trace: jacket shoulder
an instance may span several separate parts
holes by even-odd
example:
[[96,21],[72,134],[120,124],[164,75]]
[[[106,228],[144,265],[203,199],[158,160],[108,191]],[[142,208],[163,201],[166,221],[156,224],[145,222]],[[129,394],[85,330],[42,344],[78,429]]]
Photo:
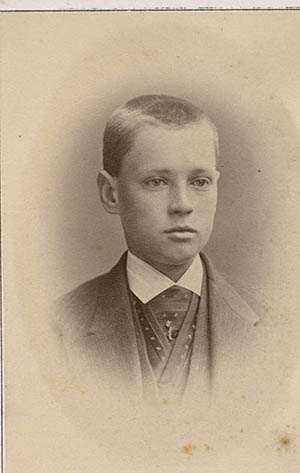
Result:
[[115,294],[115,287],[119,281],[124,279],[124,273],[127,256],[125,252],[115,266],[108,272],[90,280],[84,283],[53,302],[51,311],[52,315],[51,325],[55,327],[56,332],[59,331],[59,335],[68,334],[71,338],[79,336],[88,330],[94,321],[95,317],[103,319],[107,316],[107,310],[99,310],[99,307],[105,305],[105,301],[109,299],[109,295]]
[[78,335],[87,329],[92,322],[98,305],[98,301],[101,293],[107,284],[109,273],[106,273],[83,283],[74,289],[55,300],[51,306],[51,323],[56,331],[57,331],[61,334],[67,332]]
[[226,279],[222,274],[218,273],[217,276],[217,281],[218,287],[222,295],[223,299],[234,314],[245,322],[251,325],[256,326],[259,321],[259,317],[253,310],[245,300],[236,290]]
[[202,253],[201,256],[205,264],[208,277],[210,283],[210,287],[214,289],[214,296],[218,298],[219,301],[222,300],[230,310],[231,313],[241,321],[252,326],[256,326],[259,321],[259,317],[248,304],[245,300],[227,280],[225,275],[224,275],[217,270],[208,256]]

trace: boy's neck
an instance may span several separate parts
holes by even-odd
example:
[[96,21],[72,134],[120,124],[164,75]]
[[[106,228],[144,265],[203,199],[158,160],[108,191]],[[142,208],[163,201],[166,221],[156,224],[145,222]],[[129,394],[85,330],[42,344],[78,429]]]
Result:
[[194,260],[194,258],[180,265],[169,265],[161,263],[155,263],[139,256],[135,255],[143,261],[151,266],[155,269],[163,274],[175,282],[177,282],[181,277],[188,269],[190,267]]
[[191,265],[193,261],[193,260],[186,263],[184,265],[174,266],[161,266],[160,268],[156,267],[157,270],[164,274],[168,277],[175,282],[177,282],[181,277],[188,269]]

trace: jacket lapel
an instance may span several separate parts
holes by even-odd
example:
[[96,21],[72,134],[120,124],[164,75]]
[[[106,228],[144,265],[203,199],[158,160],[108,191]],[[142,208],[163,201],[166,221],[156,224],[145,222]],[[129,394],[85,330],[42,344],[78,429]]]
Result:
[[[204,254],[200,254],[205,267],[207,285],[203,284],[200,309],[195,336],[188,387],[185,397],[190,403],[194,398],[197,392],[203,406],[220,387],[220,383],[226,382],[230,385],[232,378],[237,372],[237,368],[243,369],[250,363],[246,356],[250,356],[247,347],[253,338],[255,328],[259,319],[248,305],[214,268],[210,258]],[[204,315],[204,308],[208,316]]]
[[130,297],[126,274],[126,259],[127,255],[125,252],[115,267],[108,273],[102,277],[97,290],[97,302],[92,322],[81,337],[89,364],[92,358],[103,383],[105,379],[108,389],[112,390],[114,386],[127,395],[142,398],[142,378],[137,346],[135,329],[133,321]]
[[208,401],[210,394],[210,356],[209,343],[210,339],[209,334],[208,294],[207,274],[206,265],[203,265],[203,278],[201,292],[201,298],[197,316],[197,321],[190,363],[190,369],[184,396],[184,402],[189,406],[195,399],[198,403],[199,396],[201,399],[201,404],[203,408]]
[[[206,266],[208,282],[208,300],[209,322],[209,348],[211,380],[213,393],[215,391],[220,381],[230,383],[234,374],[240,369],[243,370],[250,365],[251,351],[250,352],[251,342],[254,340],[257,329],[259,318],[235,290],[214,268],[209,258],[205,255],[201,255]],[[227,375],[231,378],[226,381]]]

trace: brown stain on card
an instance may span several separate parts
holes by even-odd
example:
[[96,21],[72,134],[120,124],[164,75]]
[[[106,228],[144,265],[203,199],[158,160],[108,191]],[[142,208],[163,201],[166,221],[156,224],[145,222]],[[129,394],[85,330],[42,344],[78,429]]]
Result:
[[275,438],[274,442],[274,446],[275,452],[279,455],[294,453],[296,448],[295,441],[295,437],[293,434],[286,432],[273,432],[273,434]]
[[[195,444],[189,443],[187,444],[186,444],[181,448],[181,452],[184,454],[191,456],[192,456],[197,447]],[[212,448],[209,444],[205,443],[204,444],[203,446],[204,452],[209,452],[213,449]]]
[[196,445],[189,443],[185,445],[181,448],[181,452],[187,455],[191,456],[196,448],[197,448]]
[[212,447],[210,445],[206,444],[204,444],[204,450],[207,452],[211,451]]

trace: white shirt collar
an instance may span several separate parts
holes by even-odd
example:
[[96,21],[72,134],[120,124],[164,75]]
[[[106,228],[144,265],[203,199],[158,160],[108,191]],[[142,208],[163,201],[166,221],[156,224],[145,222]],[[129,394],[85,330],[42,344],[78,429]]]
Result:
[[188,269],[176,283],[172,280],[145,262],[128,251],[127,260],[127,274],[129,286],[131,291],[145,304],[165,290],[175,285],[178,285],[191,291],[200,296],[203,276],[203,269],[201,259],[199,255],[196,256],[193,262]]

